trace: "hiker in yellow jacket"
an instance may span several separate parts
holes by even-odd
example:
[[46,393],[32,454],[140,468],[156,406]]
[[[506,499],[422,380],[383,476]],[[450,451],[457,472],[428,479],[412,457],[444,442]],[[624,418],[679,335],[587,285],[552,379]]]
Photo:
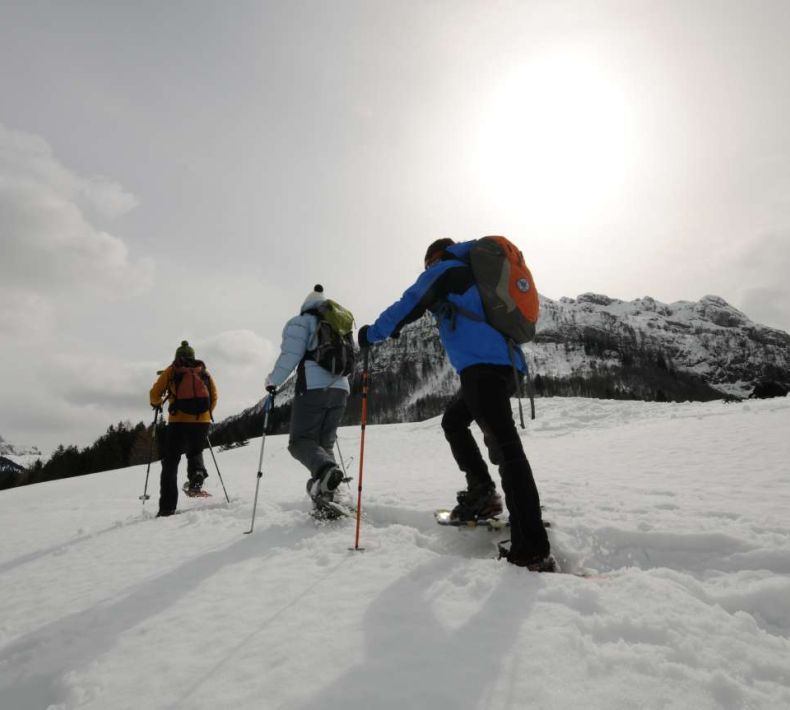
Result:
[[152,407],[162,407],[166,402],[168,406],[168,422],[161,446],[161,459],[162,465],[158,516],[162,517],[172,515],[176,509],[178,497],[177,474],[181,454],[186,454],[188,480],[184,487],[187,496],[201,495],[203,482],[208,475],[201,453],[205,447],[212,415],[218,398],[216,385],[202,361],[196,360],[194,350],[186,341],[182,341],[175,354],[174,362],[162,371],[150,391],[150,403]]

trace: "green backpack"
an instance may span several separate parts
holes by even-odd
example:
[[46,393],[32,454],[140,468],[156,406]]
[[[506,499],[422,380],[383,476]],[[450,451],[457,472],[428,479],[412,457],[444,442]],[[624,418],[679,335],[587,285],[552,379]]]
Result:
[[354,318],[350,311],[334,301],[327,299],[314,308],[309,309],[303,312],[315,315],[318,319],[317,339],[318,343],[316,349],[306,352],[305,359],[312,360],[335,376],[348,376],[353,374],[356,360],[356,349],[353,336]]

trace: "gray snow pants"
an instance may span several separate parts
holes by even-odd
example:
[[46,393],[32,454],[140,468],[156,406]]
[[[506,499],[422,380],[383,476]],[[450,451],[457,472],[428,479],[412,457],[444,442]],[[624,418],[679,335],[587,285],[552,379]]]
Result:
[[303,394],[296,396],[293,401],[290,428],[289,444],[288,449],[291,455],[306,467],[313,478],[318,477],[327,467],[336,465],[333,450],[336,439],[336,432],[345,411],[348,395],[344,390],[333,388],[308,390]]

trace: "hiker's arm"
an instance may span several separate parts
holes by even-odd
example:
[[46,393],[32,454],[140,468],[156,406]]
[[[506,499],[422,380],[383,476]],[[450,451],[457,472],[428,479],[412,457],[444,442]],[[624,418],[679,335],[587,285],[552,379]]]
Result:
[[213,377],[209,373],[208,382],[208,386],[210,398],[210,411],[212,414],[217,404],[218,398],[218,391]]
[[302,315],[291,319],[286,325],[283,331],[280,355],[266,381],[268,385],[272,385],[279,388],[291,374],[305,355],[310,334],[307,321],[311,316]]
[[467,265],[456,261],[441,262],[422,273],[415,283],[405,291],[401,299],[385,310],[366,331],[366,338],[371,344],[393,336],[397,337],[404,326],[418,319],[430,308],[447,297],[448,293],[458,292],[460,288],[467,289],[472,285],[471,270]]
[[149,401],[152,407],[158,407],[162,405],[165,396],[168,390],[168,385],[171,375],[171,366],[163,370],[151,389],[149,395]]

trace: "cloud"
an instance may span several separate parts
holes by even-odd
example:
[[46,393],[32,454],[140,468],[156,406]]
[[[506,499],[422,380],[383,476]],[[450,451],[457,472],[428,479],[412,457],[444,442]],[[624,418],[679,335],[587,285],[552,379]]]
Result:
[[198,344],[200,357],[214,361],[228,367],[257,368],[262,367],[271,361],[275,351],[273,344],[268,340],[247,329],[225,331],[216,335],[200,340]]
[[219,418],[235,414],[259,400],[264,395],[264,381],[279,351],[272,342],[247,329],[241,329],[222,332],[202,339],[197,339],[194,343],[197,357],[203,359],[216,382],[220,393],[220,405],[217,413]]
[[131,362],[100,356],[72,354],[62,354],[51,357],[42,374],[51,393],[71,405],[104,410],[110,422],[125,418],[132,412],[144,412],[148,405],[148,392],[156,376],[158,364],[153,362]]
[[48,301],[40,295],[27,291],[4,286],[0,286],[0,334],[12,337],[19,337],[31,340],[37,340],[49,331],[52,323],[52,309]]
[[13,131],[0,124],[0,176],[11,181],[44,187],[85,209],[109,219],[118,217],[139,205],[137,198],[115,181],[99,176],[83,177],[70,170],[57,160],[47,142],[39,136],[19,131]]
[[[160,370],[169,365],[173,353],[167,352],[167,359],[161,362],[128,360],[89,353],[59,353],[46,358],[46,363],[40,366],[37,381],[38,390],[31,392],[28,387],[29,398],[43,404],[35,410],[48,409],[47,421],[50,428],[64,430],[68,418],[93,425],[92,434],[85,425],[80,428],[90,440],[102,433],[110,423],[129,419],[135,422],[149,417],[148,394]],[[278,351],[271,342],[249,330],[232,330],[189,341],[195,348],[197,357],[204,360],[219,389],[219,407],[216,413],[218,419],[238,413],[262,397],[264,381]],[[29,409],[34,405],[28,400],[24,407]],[[88,440],[80,440],[81,445],[87,444]],[[174,350],[180,340],[173,343]]]
[[0,125],[0,282],[6,287],[12,287],[16,294],[14,302],[0,302],[0,323],[18,320],[12,309],[20,305],[37,303],[40,312],[64,299],[83,296],[108,298],[146,290],[152,286],[153,266],[149,260],[133,260],[124,241],[94,225],[90,218],[115,218],[136,206],[137,200],[116,182],[98,177],[85,178],[68,169],[57,160],[44,140],[39,137],[9,130]]
[[755,288],[744,290],[741,299],[741,308],[753,321],[790,332],[790,288],[786,286],[782,288]]
[[754,321],[790,332],[790,283],[787,278],[790,271],[790,230],[773,232],[762,236],[750,244],[739,256],[734,268],[741,281],[739,300],[739,307]]

